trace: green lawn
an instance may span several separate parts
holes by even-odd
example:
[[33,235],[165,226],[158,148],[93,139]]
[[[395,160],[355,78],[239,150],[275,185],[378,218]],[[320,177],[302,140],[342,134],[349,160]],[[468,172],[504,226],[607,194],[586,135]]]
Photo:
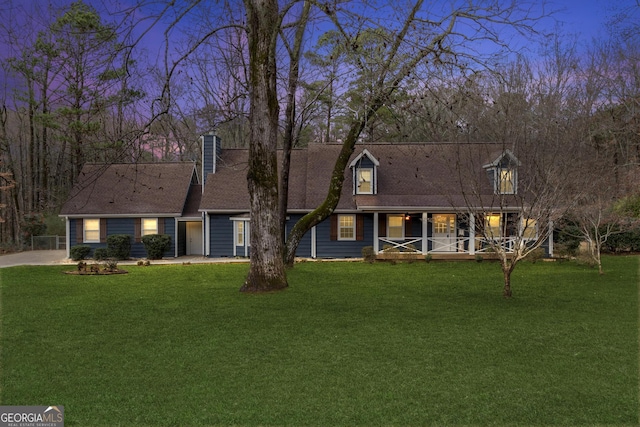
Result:
[[66,426],[252,426],[501,425],[638,425],[638,273],[638,257],[605,258],[606,275],[572,263],[522,263],[513,274],[514,299],[503,300],[500,267],[494,263],[440,262],[395,265],[333,262],[299,264],[290,273],[290,289],[274,294],[248,295],[237,292],[247,271],[247,264],[129,267],[127,275],[96,277],[63,275],[64,267],[18,267],[0,270],[2,306],[0,397],[1,405],[64,405]]

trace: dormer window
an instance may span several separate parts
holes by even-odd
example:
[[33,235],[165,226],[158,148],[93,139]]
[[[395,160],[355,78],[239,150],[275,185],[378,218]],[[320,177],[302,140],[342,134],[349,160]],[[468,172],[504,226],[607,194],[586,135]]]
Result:
[[353,176],[353,195],[366,194],[377,194],[377,169],[379,165],[379,161],[365,148],[349,165],[352,170]]
[[517,169],[520,164],[520,162],[510,150],[504,150],[500,155],[491,162],[482,166],[487,170],[489,178],[492,182],[493,188],[495,194],[517,194],[517,184],[518,176]]
[[516,170],[509,168],[503,168],[501,169],[497,169],[497,192],[500,194],[516,194]]
[[357,181],[356,194],[373,194],[373,180],[372,182],[373,174],[373,168],[358,168],[356,173]]

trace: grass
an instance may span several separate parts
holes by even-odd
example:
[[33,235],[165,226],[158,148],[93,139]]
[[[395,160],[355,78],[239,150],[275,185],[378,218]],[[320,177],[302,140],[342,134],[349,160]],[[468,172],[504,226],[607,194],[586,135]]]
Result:
[[248,295],[237,292],[248,269],[245,264],[130,267],[128,276],[68,276],[61,273],[66,267],[17,267],[0,270],[2,280],[0,405],[64,405],[66,426],[252,426],[501,425],[638,425],[638,257],[606,258],[606,275],[572,263],[522,263],[513,275],[514,299],[503,300],[500,268],[492,263],[439,262],[406,264],[300,263],[289,273],[290,289],[273,294]]

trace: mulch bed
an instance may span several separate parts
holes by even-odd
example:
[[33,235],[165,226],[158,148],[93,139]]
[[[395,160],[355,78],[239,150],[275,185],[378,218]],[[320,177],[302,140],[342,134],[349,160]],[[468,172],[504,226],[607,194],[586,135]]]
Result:
[[123,274],[127,274],[128,272],[129,271],[119,269],[115,270],[101,270],[103,269],[95,271],[77,270],[71,271],[67,271],[63,272],[66,274],[75,275],[104,275]]

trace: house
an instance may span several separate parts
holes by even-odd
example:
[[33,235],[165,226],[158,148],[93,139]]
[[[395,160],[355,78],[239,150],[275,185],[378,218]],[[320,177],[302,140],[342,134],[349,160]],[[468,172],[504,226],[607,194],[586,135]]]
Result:
[[[436,255],[440,257],[471,257],[489,250],[489,244],[478,234],[479,227],[487,227],[485,231],[509,251],[517,240],[515,236],[526,223],[525,240],[537,238],[535,222],[522,217],[523,204],[518,185],[520,162],[514,153],[500,144],[490,143],[394,143],[390,144],[358,144],[351,158],[339,203],[331,217],[311,229],[303,238],[296,253],[299,257],[322,258],[361,257],[363,247],[372,246],[375,254],[397,251]],[[249,256],[249,197],[246,183],[248,149],[218,149],[215,167],[203,170],[206,182],[199,210],[204,214],[205,255],[211,257]],[[306,148],[292,151],[288,208],[287,231],[304,215],[319,205],[325,198],[333,165],[341,148],[339,144],[311,144]],[[552,254],[551,238],[543,244],[546,254]]]
[[[470,257],[488,250],[488,245],[478,231],[481,227],[508,249],[517,241],[514,237],[527,219],[522,217],[521,190],[518,186],[521,162],[513,152],[496,143],[379,143],[357,145],[346,171],[342,195],[333,215],[310,230],[300,242],[296,256],[310,258],[361,258],[363,248],[369,246],[379,255],[392,251],[432,254],[442,257]],[[67,220],[67,247],[82,243],[97,247],[103,246],[107,234],[130,233],[134,240],[132,257],[145,257],[145,252],[139,240],[143,234],[164,233],[172,236],[172,247],[164,256],[175,257],[191,254],[201,254],[207,257],[249,257],[251,253],[249,234],[250,229],[249,198],[246,181],[249,154],[247,149],[222,149],[220,139],[212,134],[202,136],[202,181],[200,185],[194,163],[159,163],[131,165],[87,165],[61,213]],[[288,206],[287,231],[304,215],[319,205],[325,198],[334,162],[341,148],[339,144],[312,144],[305,148],[293,150],[292,155]],[[528,222],[525,238],[536,238],[535,222]],[[547,254],[552,254],[551,238],[543,246]]]
[[140,237],[149,234],[167,234],[172,236],[170,249],[164,254],[169,258],[190,254],[203,254],[202,233],[202,215],[198,210],[202,192],[194,163],[141,163],[137,164],[88,164],[84,166],[73,189],[59,214],[66,219],[67,256],[71,247],[80,244],[88,245],[94,249],[106,246],[107,236],[115,234],[129,234],[132,238],[131,257],[146,258],[146,251]]

